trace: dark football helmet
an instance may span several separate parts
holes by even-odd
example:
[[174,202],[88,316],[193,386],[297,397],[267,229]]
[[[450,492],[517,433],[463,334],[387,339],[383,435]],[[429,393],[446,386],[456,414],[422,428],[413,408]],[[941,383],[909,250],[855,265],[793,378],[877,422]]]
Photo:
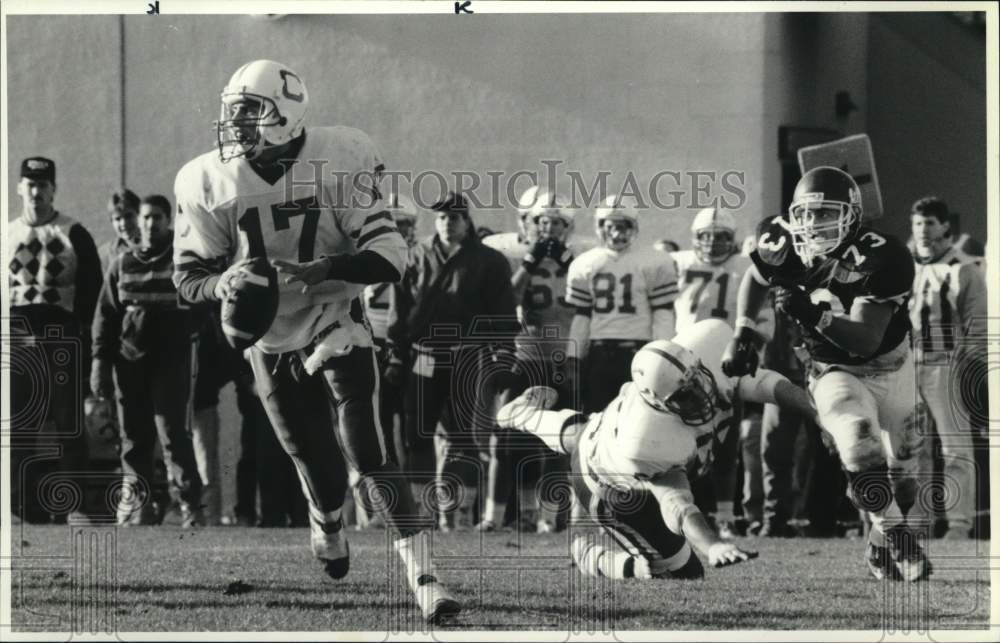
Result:
[[807,265],[815,258],[829,254],[854,237],[861,224],[862,206],[860,189],[852,177],[842,170],[832,167],[817,167],[805,173],[796,185],[789,211],[788,229],[792,237],[794,250]]

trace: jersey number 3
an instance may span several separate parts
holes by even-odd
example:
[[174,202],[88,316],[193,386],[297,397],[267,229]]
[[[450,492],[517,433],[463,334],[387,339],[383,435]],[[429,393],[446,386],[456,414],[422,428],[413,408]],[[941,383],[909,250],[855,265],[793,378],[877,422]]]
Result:
[[[277,232],[291,229],[291,219],[301,216],[303,221],[299,241],[298,263],[313,261],[314,250],[320,213],[315,195],[283,204],[274,204],[270,206],[273,228]],[[266,260],[267,256],[258,207],[250,207],[239,217],[238,226],[247,236],[249,257],[260,257]]]

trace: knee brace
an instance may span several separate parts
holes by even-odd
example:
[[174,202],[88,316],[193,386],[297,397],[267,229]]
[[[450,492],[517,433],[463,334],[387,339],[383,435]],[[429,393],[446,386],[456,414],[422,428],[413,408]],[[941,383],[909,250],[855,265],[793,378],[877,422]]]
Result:
[[847,495],[854,505],[861,510],[871,512],[878,512],[884,510],[893,499],[893,490],[888,477],[888,469],[884,462],[881,465],[857,472],[846,471],[848,480]]

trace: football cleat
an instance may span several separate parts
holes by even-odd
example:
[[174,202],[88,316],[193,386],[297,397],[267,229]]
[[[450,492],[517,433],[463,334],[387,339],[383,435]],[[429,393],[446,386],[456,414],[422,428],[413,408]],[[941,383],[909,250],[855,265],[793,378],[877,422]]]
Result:
[[932,566],[913,532],[903,524],[888,530],[885,534],[886,549],[890,559],[902,580],[909,582],[914,582],[925,579],[932,573]]
[[460,604],[435,577],[426,575],[420,579],[420,585],[414,592],[415,599],[425,621],[430,624],[439,625],[458,615],[462,609]]
[[892,579],[898,579],[898,572],[892,562],[887,548],[868,541],[866,544],[865,555],[865,561],[872,576],[879,580]]
[[547,410],[553,407],[558,399],[558,392],[553,388],[545,386],[532,386],[519,396],[502,407],[497,414],[497,422],[500,427],[514,429],[530,417],[532,413],[542,410]]
[[200,527],[205,526],[205,519],[201,507],[195,507],[183,501],[180,505],[181,527],[186,528]]
[[493,532],[498,531],[498,527],[494,521],[487,519],[482,520],[482,521],[475,525],[474,530],[480,532]]
[[310,520],[310,538],[311,546],[314,556],[323,564],[325,573],[335,580],[343,579],[349,571],[350,557],[349,544],[346,537],[341,520],[329,525],[321,525],[314,520]]
[[547,534],[556,533],[557,527],[555,523],[551,521],[544,519],[539,519],[536,524],[536,533],[541,534]]

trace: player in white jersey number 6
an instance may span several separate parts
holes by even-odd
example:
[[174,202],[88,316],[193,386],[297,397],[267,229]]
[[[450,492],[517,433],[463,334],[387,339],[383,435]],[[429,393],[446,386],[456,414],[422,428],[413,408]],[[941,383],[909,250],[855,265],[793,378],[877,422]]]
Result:
[[620,393],[602,412],[586,415],[570,410],[551,411],[557,394],[549,387],[533,387],[499,411],[499,424],[535,434],[554,451],[571,455],[572,483],[579,500],[610,537],[610,546],[602,545],[583,535],[574,539],[573,558],[582,574],[614,578],[701,578],[705,570],[690,545],[704,554],[711,566],[723,566],[743,562],[757,556],[719,538],[694,503],[688,476],[711,468],[712,447],[732,426],[740,401],[773,402],[810,416],[815,414],[807,394],[777,373],[761,369],[752,376],[731,379],[721,373],[721,355],[732,330],[724,321],[711,319],[696,323],[672,339],[649,342],[637,352],[631,363],[631,381],[622,386]]
[[395,546],[406,567],[406,576],[426,620],[435,622],[459,612],[459,605],[438,581],[430,559],[430,543],[407,483],[389,453],[378,407],[379,380],[371,333],[359,299],[366,284],[399,281],[407,247],[378,191],[378,174],[383,169],[373,144],[365,133],[348,127],[304,127],[309,95],[301,78],[286,65],[262,59],[239,67],[223,91],[217,150],[191,160],[179,171],[175,184],[178,206],[174,280],[182,297],[196,303],[227,299],[246,258],[265,259],[279,269],[280,296],[277,315],[269,330],[248,350],[259,394],[280,441],[296,465],[309,506],[312,551],[335,580],[348,574],[349,552],[340,514],[347,486],[344,458],[360,473],[378,509],[395,536]]

